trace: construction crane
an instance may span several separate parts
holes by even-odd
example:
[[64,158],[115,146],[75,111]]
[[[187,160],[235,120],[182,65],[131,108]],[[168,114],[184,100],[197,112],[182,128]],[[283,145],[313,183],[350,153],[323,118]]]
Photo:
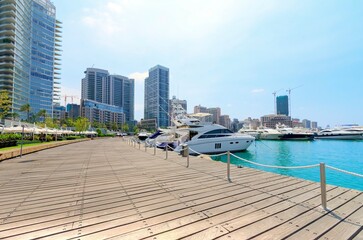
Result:
[[279,91],[284,90],[282,88],[278,90],[277,90],[272,93],[274,97],[274,111],[276,115],[277,113],[276,98],[276,95]]
[[65,106],[67,106],[67,99],[70,98],[71,98],[71,102],[73,105],[74,101],[74,98],[79,99],[77,96],[74,96],[64,95],[64,98]]
[[299,85],[299,86],[292,88],[290,88],[286,90],[288,93],[289,108],[289,113],[290,117],[292,117],[291,112],[291,91],[298,88],[302,87],[304,85]]

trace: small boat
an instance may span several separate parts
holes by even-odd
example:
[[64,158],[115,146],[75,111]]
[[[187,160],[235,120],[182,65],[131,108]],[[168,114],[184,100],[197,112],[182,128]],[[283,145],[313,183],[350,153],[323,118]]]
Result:
[[142,129],[138,134],[138,138],[140,141],[144,141],[145,140],[149,137],[149,133],[145,130]]

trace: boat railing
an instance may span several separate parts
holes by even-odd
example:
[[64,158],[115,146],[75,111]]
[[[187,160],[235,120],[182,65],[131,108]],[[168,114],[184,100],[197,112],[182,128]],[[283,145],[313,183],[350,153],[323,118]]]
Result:
[[[326,168],[346,174],[348,174],[357,177],[363,178],[363,175],[345,170],[337,168],[327,165],[324,163],[315,164],[311,165],[299,166],[286,166],[270,165],[258,163],[242,158],[228,151],[223,153],[212,155],[208,155],[210,158],[215,157],[227,155],[227,180],[232,183],[231,176],[230,168],[231,160],[231,156],[240,160],[248,163],[254,165],[268,168],[283,169],[304,169],[315,168],[320,167],[320,177],[321,199],[321,205],[324,210],[331,211],[327,208],[326,179]],[[200,155],[205,155],[198,152],[191,148],[187,144],[183,144],[182,149],[181,156],[187,158],[187,163],[186,167],[189,168],[189,153],[194,153]],[[136,148],[137,143],[140,150],[141,143],[136,141],[135,139],[129,139],[128,144]],[[164,149],[165,153],[165,159],[168,160],[168,154],[169,150],[176,150],[167,144]],[[152,146],[154,149],[154,155],[156,155],[156,143]],[[145,153],[147,150],[147,145],[145,142]]]

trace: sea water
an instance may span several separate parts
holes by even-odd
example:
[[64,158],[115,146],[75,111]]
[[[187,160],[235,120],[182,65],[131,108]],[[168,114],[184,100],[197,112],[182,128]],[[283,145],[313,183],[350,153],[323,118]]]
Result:
[[[245,152],[233,153],[244,159],[261,164],[279,166],[301,166],[312,165],[322,163],[333,167],[363,175],[363,141],[335,140],[296,141],[272,141],[263,140],[254,142]],[[320,172],[319,167],[304,169],[281,169],[261,167],[253,164],[247,163],[241,160],[231,156],[231,163],[240,166],[244,166],[295,177],[320,182]],[[326,178],[327,184],[360,190],[363,190],[363,178],[335,171],[336,170],[326,169]],[[225,155],[220,157],[211,157],[215,160],[226,162],[227,157]]]

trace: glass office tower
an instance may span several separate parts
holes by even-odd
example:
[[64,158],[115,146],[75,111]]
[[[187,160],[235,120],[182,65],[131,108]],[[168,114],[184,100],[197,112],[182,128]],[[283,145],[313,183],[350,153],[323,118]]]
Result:
[[11,112],[15,112],[21,114],[19,111],[21,106],[29,102],[29,84],[30,62],[30,49],[31,27],[31,0],[7,0],[5,1],[1,1],[0,8],[0,79],[0,90],[4,90],[8,92],[12,100]]
[[277,110],[277,114],[285,115],[288,116],[289,114],[288,97],[288,96],[284,95],[286,96],[280,96],[276,97],[276,104]]
[[43,109],[47,111],[48,115],[52,116],[55,103],[60,101],[60,72],[61,32],[61,23],[56,20],[56,7],[48,0],[32,0],[32,27],[31,50],[31,65],[30,88],[30,105],[33,113],[36,113]]
[[157,127],[166,127],[170,126],[168,112],[169,114],[169,69],[163,66],[157,65],[149,70],[149,76],[145,80],[144,114],[144,119],[156,119]]

